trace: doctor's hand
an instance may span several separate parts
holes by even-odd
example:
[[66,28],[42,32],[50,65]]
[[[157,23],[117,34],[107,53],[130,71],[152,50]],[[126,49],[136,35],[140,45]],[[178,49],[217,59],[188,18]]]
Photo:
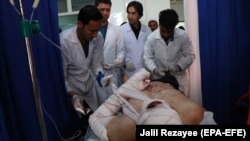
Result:
[[155,68],[153,71],[153,73],[161,77],[163,77],[167,71],[167,70],[160,68]]
[[110,81],[110,78],[114,75],[110,75],[106,76],[100,71],[97,76],[96,79],[100,87],[104,87],[103,86],[105,87],[109,85]]
[[181,67],[178,65],[173,65],[175,66],[170,66],[169,69],[169,71],[174,73],[182,71]]
[[83,97],[75,94],[72,98],[71,100],[73,105],[75,109],[77,108],[84,109],[83,104]]
[[101,80],[101,85],[105,87],[108,86],[109,86],[110,82],[110,78],[114,76],[112,75],[106,75],[108,76],[104,76]]
[[114,66],[117,67],[122,67],[123,63],[122,59],[118,58],[114,60]]
[[134,71],[136,69],[134,65],[131,61],[127,61],[125,65],[126,69],[129,71]]

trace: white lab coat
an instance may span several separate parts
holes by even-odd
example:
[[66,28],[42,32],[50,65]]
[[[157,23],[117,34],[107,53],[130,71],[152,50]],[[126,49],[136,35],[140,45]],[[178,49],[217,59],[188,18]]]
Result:
[[[189,67],[192,63],[195,57],[192,44],[190,39],[189,38],[187,33],[183,30],[176,28],[174,34],[174,40],[169,42],[167,46],[160,34],[160,30],[158,29],[153,32],[149,36],[144,49],[144,54],[143,59],[144,57],[145,66],[149,71],[154,72],[152,71],[156,68],[168,69],[171,66],[178,65],[180,66],[182,70],[181,72],[173,73],[173,74],[177,79],[179,83],[179,89],[185,93],[183,94],[188,94],[189,84],[189,77],[187,73]],[[155,79],[156,78],[158,77],[154,75]]]
[[129,77],[130,77],[134,74],[140,69],[145,67],[144,65],[143,58],[144,46],[148,36],[151,32],[150,28],[147,26],[141,23],[141,28],[138,39],[136,37],[129,23],[127,23],[123,25],[122,24],[121,28],[124,40],[126,52],[126,56],[125,61],[130,61],[135,65],[136,69],[133,71],[129,71],[125,69],[124,68],[124,73]]
[[[104,63],[109,65],[114,66],[114,63],[115,59],[121,59],[124,63],[125,55],[125,50],[124,43],[121,31],[119,26],[117,26],[109,22],[108,25],[107,29],[106,36],[104,43],[103,50],[104,48]],[[111,82],[112,82],[117,86],[121,84],[118,84],[118,79],[122,79],[117,77],[121,77],[120,74],[120,68],[114,67],[111,68],[113,69],[104,69],[104,71],[105,75],[109,75],[111,74],[114,76],[111,78]]]
[[89,48],[88,57],[86,57],[81,44],[77,36],[76,31],[76,27],[74,27],[64,31],[60,34],[60,41],[62,53],[63,67],[65,81],[67,92],[73,91],[77,94],[83,96],[86,101],[92,109],[92,110],[96,110],[97,108],[104,100],[102,96],[97,94],[97,90],[96,89],[97,85],[96,79],[96,75],[99,71],[103,71],[102,67],[103,53],[103,38],[100,32],[98,36],[89,42]]

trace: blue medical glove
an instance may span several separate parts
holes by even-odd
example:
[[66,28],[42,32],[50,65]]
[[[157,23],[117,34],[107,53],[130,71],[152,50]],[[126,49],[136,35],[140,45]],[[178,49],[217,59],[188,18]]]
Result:
[[100,70],[96,78],[96,79],[100,87],[103,87],[101,81],[103,77],[104,79],[104,75]]

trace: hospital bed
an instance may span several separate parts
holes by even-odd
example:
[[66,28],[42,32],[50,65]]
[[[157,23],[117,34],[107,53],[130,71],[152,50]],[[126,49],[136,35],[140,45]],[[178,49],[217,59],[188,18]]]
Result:
[[136,125],[140,124],[147,125],[180,125],[184,124],[201,125],[207,124],[211,125],[215,125],[216,123],[213,118],[213,112],[207,111],[201,106],[193,102],[170,85],[159,82],[155,82],[153,83],[149,81],[150,75],[151,74],[144,69],[142,69],[138,72],[119,88],[117,88],[113,85],[114,94],[109,97],[90,117],[89,122],[90,126],[89,130],[86,135],[82,141],[109,141],[110,139],[117,140],[118,137],[120,141],[130,141],[135,140]]

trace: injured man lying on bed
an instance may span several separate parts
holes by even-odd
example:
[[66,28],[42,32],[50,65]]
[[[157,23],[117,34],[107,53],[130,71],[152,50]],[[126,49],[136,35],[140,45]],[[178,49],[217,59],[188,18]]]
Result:
[[150,81],[150,73],[144,69],[141,69],[118,89],[114,85],[113,87],[114,93],[89,117],[90,131],[85,137],[85,141],[135,141],[136,135],[136,126],[141,124],[146,125],[182,125],[216,124],[213,119],[213,113],[205,110],[203,107],[193,102],[178,90],[178,82],[172,75],[168,74],[164,77],[162,79]]

